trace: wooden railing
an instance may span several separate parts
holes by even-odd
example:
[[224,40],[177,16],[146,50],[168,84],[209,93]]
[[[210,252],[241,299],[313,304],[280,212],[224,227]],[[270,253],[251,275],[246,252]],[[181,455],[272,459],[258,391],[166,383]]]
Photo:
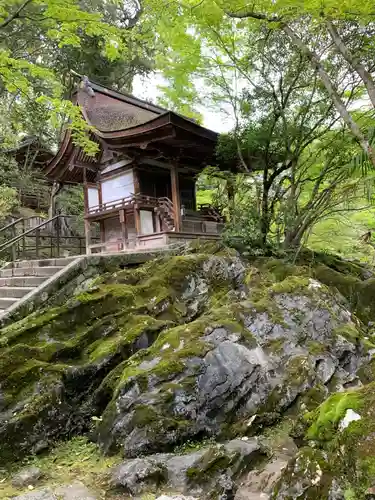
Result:
[[165,210],[166,213],[174,220],[175,220],[175,213],[174,206],[172,202],[169,198],[165,197],[161,197],[163,198],[158,198],[158,205]]
[[[68,235],[61,232],[61,222],[67,219],[72,221],[76,218],[73,216],[58,215],[50,219],[44,221],[36,226],[24,231],[20,234],[14,236],[0,245],[0,258],[4,260],[10,260],[14,261],[20,258],[26,259],[55,257],[66,256],[63,254],[68,253],[72,255],[82,254],[86,253],[85,237],[81,235]],[[2,230],[15,226],[20,220],[5,226]],[[49,227],[48,231],[44,230]]]
[[89,215],[105,213],[106,212],[118,209],[125,209],[133,206],[136,204],[144,206],[157,207],[161,207],[174,219],[175,217],[173,203],[169,198],[165,197],[155,197],[142,194],[134,194],[126,197],[115,200],[90,207],[88,211]]
[[222,215],[210,204],[199,204],[198,208],[198,212],[201,217],[209,219],[220,223],[224,223],[224,219]]
[[89,208],[88,213],[89,215],[93,214],[97,214],[117,209],[126,208],[133,205],[135,201],[135,195],[131,195],[129,196],[112,201],[93,206]]

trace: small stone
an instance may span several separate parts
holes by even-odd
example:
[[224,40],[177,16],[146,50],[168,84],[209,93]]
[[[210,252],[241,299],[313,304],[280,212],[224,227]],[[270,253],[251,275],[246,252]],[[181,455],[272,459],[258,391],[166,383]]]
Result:
[[112,475],[111,484],[115,487],[122,487],[132,495],[137,495],[150,488],[150,485],[155,487],[166,481],[166,471],[163,465],[151,459],[143,458],[145,459],[138,458],[126,462],[115,468]]
[[321,283],[311,278],[309,280],[309,284],[308,289],[311,290],[318,289],[322,287]]
[[57,496],[53,493],[51,489],[47,488],[47,489],[40,490],[27,493],[13,498],[12,500],[59,500]]
[[29,467],[27,468],[21,469],[18,473],[14,475],[11,481],[13,486],[20,488],[28,486],[33,486],[39,481],[43,474],[39,468],[35,467]]
[[375,486],[368,488],[365,493],[365,499],[367,500],[371,500],[375,499]]
[[155,500],[199,500],[195,497],[188,496],[190,497],[184,496],[171,496],[163,495],[159,497]]
[[83,483],[78,481],[68,485],[58,487],[55,491],[55,493],[59,499],[64,500],[97,500],[97,497],[92,494]]
[[344,417],[341,421],[339,425],[339,428],[341,431],[348,427],[351,422],[360,420],[361,416],[353,410],[348,408]]

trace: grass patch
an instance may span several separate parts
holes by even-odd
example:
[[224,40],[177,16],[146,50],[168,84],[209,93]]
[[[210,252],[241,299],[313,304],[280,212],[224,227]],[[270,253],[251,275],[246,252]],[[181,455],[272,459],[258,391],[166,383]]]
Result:
[[91,442],[85,437],[76,437],[69,441],[59,443],[50,453],[32,457],[19,464],[15,465],[0,477],[0,499],[5,500],[11,499],[14,496],[19,495],[24,491],[28,491],[27,487],[23,490],[13,487],[11,483],[11,477],[17,472],[18,468],[33,466],[40,468],[43,474],[43,477],[38,484],[38,487],[48,486],[52,487],[60,485],[72,483],[75,481],[82,481],[87,487],[92,489],[98,496],[98,498],[108,498],[108,480],[107,473],[113,466],[121,461],[121,457],[117,456],[107,457],[101,454],[97,445]]

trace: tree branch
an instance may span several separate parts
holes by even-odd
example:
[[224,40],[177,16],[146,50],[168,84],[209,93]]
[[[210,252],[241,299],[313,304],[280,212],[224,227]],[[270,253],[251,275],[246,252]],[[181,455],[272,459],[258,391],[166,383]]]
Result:
[[34,0],[25,0],[14,13],[8,16],[8,18],[3,21],[0,25],[0,29],[2,29],[6,27],[17,18],[20,17],[21,12],[26,8],[28,4],[29,4]]
[[346,45],[338,32],[336,28],[330,20],[326,20],[326,25],[332,39],[335,45],[338,50],[353,69],[357,72],[364,84],[368,92],[369,97],[375,109],[375,83],[371,75],[357,57],[354,56]]
[[272,22],[279,22],[281,29],[285,32],[295,45],[306,57],[310,62],[312,66],[318,73],[322,81],[339,114],[370,160],[375,167],[375,154],[367,138],[362,133],[361,129],[348,111],[345,105],[333,84],[330,77],[323,67],[319,56],[310,49],[288,24],[284,22],[280,18],[273,16],[268,18],[266,15],[250,11],[251,12],[240,12],[236,13],[230,12],[226,12],[229,17],[236,18],[250,18]]

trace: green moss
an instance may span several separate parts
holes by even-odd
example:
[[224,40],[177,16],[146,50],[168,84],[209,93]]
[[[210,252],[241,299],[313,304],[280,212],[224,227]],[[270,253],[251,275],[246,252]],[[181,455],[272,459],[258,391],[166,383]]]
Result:
[[7,471],[0,482],[0,497],[4,500],[9,499],[21,494],[22,490],[15,487],[11,484],[11,479],[20,467],[27,467],[34,466],[39,468],[42,473],[42,477],[39,483],[40,487],[56,487],[62,484],[70,484],[76,481],[81,481],[94,491],[100,491],[106,489],[107,485],[107,481],[103,471],[108,470],[122,460],[119,456],[107,457],[102,455],[97,445],[91,442],[85,437],[77,437],[67,441],[57,443],[50,452],[31,457],[21,464],[8,464]]
[[308,340],[306,344],[308,351],[311,355],[320,355],[326,352],[327,350],[327,346],[319,342],[311,340]]
[[357,375],[360,379],[363,384],[367,384],[375,381],[375,358],[371,360],[367,363],[363,363],[363,364],[359,369],[357,373]]
[[363,406],[364,402],[360,394],[356,391],[349,391],[342,393],[337,393],[331,396],[312,413],[307,414],[304,419],[307,421],[313,421],[307,432],[307,438],[320,441],[329,441],[333,436],[339,423],[345,415],[347,409],[359,410]]
[[[163,321],[157,320],[150,316],[137,314],[131,316],[123,315],[120,321],[117,321],[117,327],[114,335],[104,338],[99,339],[89,345],[84,354],[91,361],[99,360],[108,356],[113,355],[117,352],[131,346],[141,335],[145,334],[150,336],[153,342],[153,336],[169,325],[170,321]],[[129,355],[133,354],[129,349]]]
[[289,262],[285,259],[262,258],[264,259],[259,259],[258,263],[260,266],[263,272],[267,272],[271,274],[272,278],[272,281],[280,282],[290,277],[305,276],[309,274],[308,268],[303,266],[298,266]]
[[267,288],[259,289],[252,292],[250,297],[254,308],[257,313],[266,313],[271,319],[275,324],[285,325],[285,323],[282,311],[278,306]]
[[360,339],[363,337],[362,333],[357,329],[353,323],[348,323],[338,327],[333,330],[332,334],[336,336],[340,336],[339,335],[343,337],[350,342],[354,342],[355,343]]
[[216,447],[214,448],[209,448],[194,467],[188,468],[186,472],[187,477],[195,482],[207,482],[211,480],[213,475],[217,472],[229,468],[233,462],[236,455],[235,453],[230,456],[226,454],[224,450],[220,447]]
[[[291,461],[282,476],[282,480],[277,483],[272,493],[272,499],[276,500],[280,497],[284,496],[285,490],[294,491],[297,484],[303,484],[303,496],[306,500],[325,499],[329,498],[329,492],[331,488],[332,478],[331,472],[325,454],[320,450],[305,447],[300,449],[296,459]],[[283,495],[280,495],[280,486],[283,485]]]
[[210,446],[215,446],[216,442],[214,438],[206,438],[206,439],[198,441],[191,440],[187,440],[182,444],[177,446],[173,449],[173,453],[177,455],[189,454],[190,453],[201,450],[202,448],[206,448]]
[[268,343],[264,345],[264,349],[271,352],[273,354],[277,355],[281,353],[283,351],[285,340],[284,338],[276,338],[278,339],[273,339],[268,342]]
[[286,371],[286,379],[283,384],[287,386],[299,386],[303,384],[309,377],[311,368],[309,362],[308,356],[300,355],[289,359],[285,367]]
[[304,293],[308,293],[309,278],[304,276],[289,276],[282,281],[274,284],[271,288],[271,292],[278,294],[283,294],[298,293],[302,292]]
[[185,366],[184,366],[183,362],[177,359],[173,359],[169,360],[165,360],[158,363],[155,368],[152,369],[152,375],[159,376],[165,379],[171,376],[176,375],[184,371]]
[[147,427],[159,421],[159,417],[157,413],[151,406],[145,405],[138,405],[135,410],[132,419],[133,425],[136,427]]
[[327,395],[327,390],[325,386],[318,384],[310,389],[302,396],[301,401],[304,405],[308,411],[312,411],[326,399]]

